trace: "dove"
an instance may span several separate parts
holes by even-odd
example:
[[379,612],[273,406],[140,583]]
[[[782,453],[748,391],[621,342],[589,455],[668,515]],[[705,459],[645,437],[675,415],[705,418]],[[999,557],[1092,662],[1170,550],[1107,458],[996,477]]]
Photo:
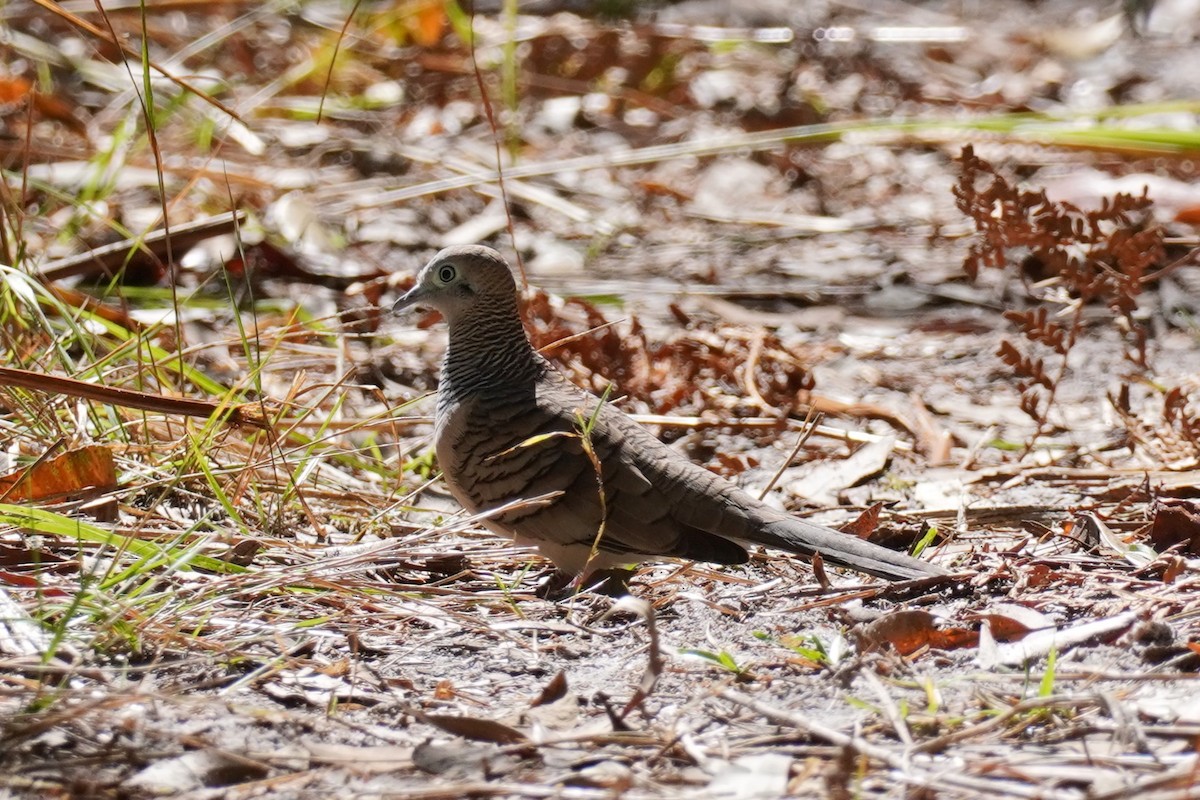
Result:
[[396,314],[415,306],[437,309],[448,326],[448,342],[439,379],[433,437],[437,460],[450,493],[471,514],[490,512],[481,523],[492,531],[538,549],[563,575],[581,577],[645,560],[675,558],[729,565],[747,562],[749,544],[810,556],[819,553],[824,561],[887,579],[902,580],[949,574],[943,568],[776,510],[729,481],[688,460],[612,404],[574,385],[533,348],[520,319],[516,280],[501,254],[484,246],[454,246],[440,251],[419,273],[412,288],[393,305]]

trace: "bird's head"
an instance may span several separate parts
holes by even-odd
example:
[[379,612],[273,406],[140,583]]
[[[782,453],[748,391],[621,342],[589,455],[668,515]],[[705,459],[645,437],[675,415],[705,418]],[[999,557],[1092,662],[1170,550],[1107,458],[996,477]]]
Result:
[[498,307],[515,307],[516,285],[509,267],[501,255],[493,249],[482,246],[473,245],[450,247],[442,250],[421,270],[412,289],[398,299],[392,309],[395,314],[414,306],[426,306],[439,310],[450,324],[480,309],[492,310]]

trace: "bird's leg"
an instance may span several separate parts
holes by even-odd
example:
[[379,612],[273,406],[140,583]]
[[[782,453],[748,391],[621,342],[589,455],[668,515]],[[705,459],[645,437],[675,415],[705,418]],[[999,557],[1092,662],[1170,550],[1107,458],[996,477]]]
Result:
[[564,599],[574,594],[577,588],[574,584],[575,575],[571,572],[555,569],[539,580],[539,584],[535,592],[537,597],[554,601]]
[[629,582],[637,570],[633,568],[615,567],[592,571],[578,581],[578,591],[584,591],[614,597],[620,597],[629,594]]
[[567,599],[577,594],[585,592],[615,597],[620,597],[629,593],[628,583],[637,570],[628,568],[610,568],[590,572],[585,575],[578,575],[560,570],[555,570],[542,580],[536,591],[537,597],[554,601]]

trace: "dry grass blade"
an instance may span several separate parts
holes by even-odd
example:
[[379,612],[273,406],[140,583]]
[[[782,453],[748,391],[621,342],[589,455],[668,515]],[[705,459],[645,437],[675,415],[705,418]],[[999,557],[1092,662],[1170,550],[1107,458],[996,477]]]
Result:
[[171,397],[91,383],[70,378],[4,367],[0,367],[0,385],[16,386],[44,393],[77,397],[102,403],[169,414],[220,419],[228,424],[268,430],[272,429],[271,413],[274,409],[275,403],[263,402],[235,404],[178,397]]

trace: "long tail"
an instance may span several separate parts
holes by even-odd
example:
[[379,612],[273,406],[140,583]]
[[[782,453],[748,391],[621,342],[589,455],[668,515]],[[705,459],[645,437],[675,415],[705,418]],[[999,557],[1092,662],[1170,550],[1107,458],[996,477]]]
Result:
[[825,561],[891,580],[905,580],[951,574],[948,570],[835,530],[794,518],[768,509],[763,509],[761,513],[769,518],[742,535],[746,541],[792,552],[809,555],[818,552]]

